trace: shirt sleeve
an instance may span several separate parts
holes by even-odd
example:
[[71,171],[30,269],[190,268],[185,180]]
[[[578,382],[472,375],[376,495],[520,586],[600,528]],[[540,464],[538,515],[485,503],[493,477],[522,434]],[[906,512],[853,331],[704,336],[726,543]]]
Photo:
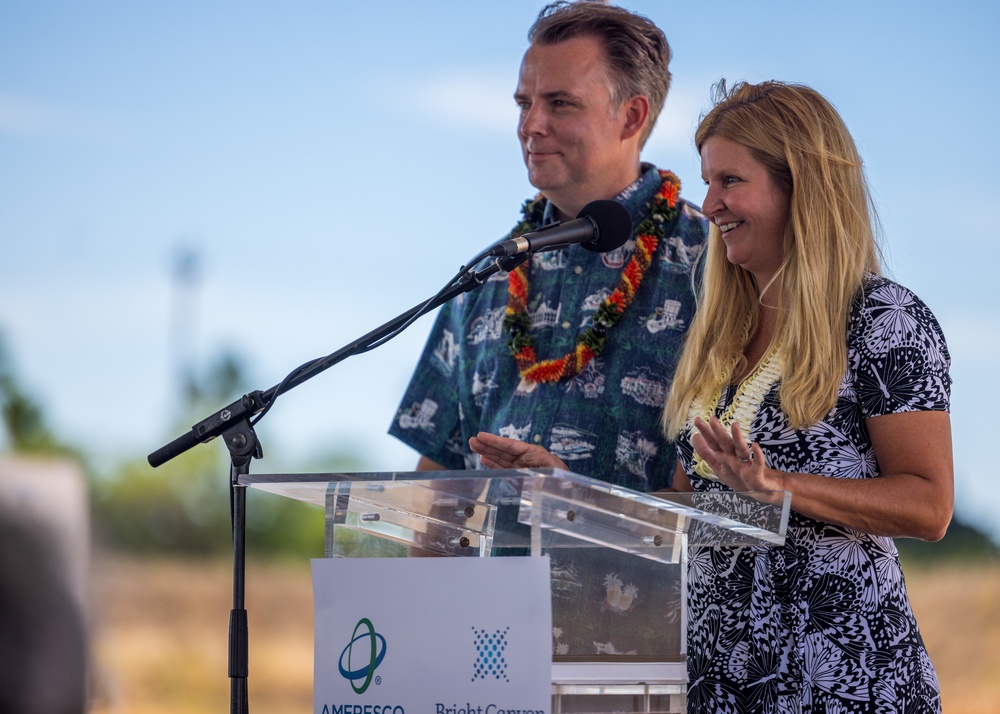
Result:
[[948,411],[950,406],[950,357],[942,329],[930,309],[913,293],[905,287],[884,279],[875,279],[866,290],[863,304],[856,313],[848,357],[855,375],[854,381],[863,414],[867,418],[893,413],[920,411]]
[[465,461],[462,451],[460,391],[456,378],[459,363],[458,354],[460,348],[462,313],[461,305],[454,300],[442,306],[414,372],[389,429],[389,433],[424,456],[450,469],[465,469]]

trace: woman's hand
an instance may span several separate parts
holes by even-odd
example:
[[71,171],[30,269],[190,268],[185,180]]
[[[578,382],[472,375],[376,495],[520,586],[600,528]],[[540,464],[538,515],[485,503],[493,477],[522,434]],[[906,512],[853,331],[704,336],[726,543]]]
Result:
[[484,467],[491,469],[526,468],[557,468],[569,470],[565,463],[542,447],[484,432],[480,432],[476,437],[469,438],[470,449],[479,456]]
[[694,422],[697,432],[692,439],[692,444],[697,452],[712,469],[721,482],[736,491],[767,491],[784,489],[782,474],[766,467],[764,455],[759,445],[755,443],[748,445],[741,432],[739,424],[734,422],[729,433],[714,415],[708,423],[697,417]]
[[866,424],[880,472],[878,478],[841,478],[819,474],[785,472],[766,467],[763,453],[758,444],[747,445],[738,424],[729,433],[714,417],[708,422],[695,419],[696,432],[692,439],[693,447],[712,469],[722,483],[737,491],[787,491],[792,495],[791,508],[808,517],[881,536],[918,538],[932,541],[941,539],[947,531],[954,505],[953,464],[950,419],[948,412],[919,411],[896,413],[868,418]]

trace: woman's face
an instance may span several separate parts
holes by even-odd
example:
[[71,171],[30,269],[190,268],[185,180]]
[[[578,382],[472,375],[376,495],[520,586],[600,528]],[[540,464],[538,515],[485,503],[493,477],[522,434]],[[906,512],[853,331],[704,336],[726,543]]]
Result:
[[783,257],[783,236],[789,213],[790,197],[774,183],[765,165],[756,160],[744,145],[719,136],[712,136],[703,142],[701,150],[702,177],[708,187],[703,208],[704,213],[719,229],[726,246],[727,260],[753,273],[759,287],[763,288],[777,272]]

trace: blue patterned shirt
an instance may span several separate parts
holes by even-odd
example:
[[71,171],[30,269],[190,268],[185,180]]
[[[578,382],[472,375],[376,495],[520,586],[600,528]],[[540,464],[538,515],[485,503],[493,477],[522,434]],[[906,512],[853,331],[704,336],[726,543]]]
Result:
[[[674,447],[662,435],[660,415],[694,308],[692,270],[705,245],[707,221],[695,206],[679,200],[676,219],[664,226],[664,236],[632,304],[609,333],[605,350],[577,376],[552,384],[522,381],[502,326],[508,298],[506,273],[496,274],[476,291],[461,295],[443,306],[389,432],[431,460],[451,469],[477,469],[478,459],[468,448],[468,439],[482,430],[541,445],[562,459],[575,472],[641,491],[657,490],[670,485],[675,461]],[[634,237],[619,250],[599,254],[577,246],[533,255],[529,274],[529,305],[532,335],[539,360],[557,358],[573,350],[579,335],[589,327],[595,310],[614,288],[635,247]],[[642,176],[616,198],[630,211],[634,227],[648,216],[650,203],[661,185],[657,168],[644,164]]]

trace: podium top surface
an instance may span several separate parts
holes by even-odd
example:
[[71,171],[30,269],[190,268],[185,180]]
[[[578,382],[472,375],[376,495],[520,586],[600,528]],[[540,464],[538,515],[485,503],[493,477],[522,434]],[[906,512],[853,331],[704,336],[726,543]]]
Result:
[[687,534],[689,545],[780,545],[784,543],[791,495],[786,492],[745,492],[721,491],[686,493],[643,493],[561,469],[499,469],[495,470],[254,474],[241,475],[239,484],[330,509],[331,496],[343,496],[422,511],[441,501],[442,497],[501,507],[517,507],[521,513],[517,520],[527,524],[533,517],[541,520],[542,527],[554,527],[551,521],[577,514],[594,522],[599,517],[604,527],[634,530],[639,525]]

